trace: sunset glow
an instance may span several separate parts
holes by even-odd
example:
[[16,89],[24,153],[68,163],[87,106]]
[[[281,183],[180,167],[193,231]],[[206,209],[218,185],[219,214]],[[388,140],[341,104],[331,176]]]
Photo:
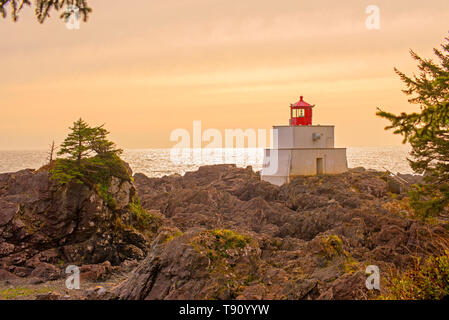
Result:
[[336,126],[336,146],[363,146],[400,145],[401,138],[383,130],[385,121],[374,116],[379,106],[394,112],[416,110],[401,92],[403,84],[393,70],[393,66],[408,74],[417,71],[408,51],[410,47],[424,57],[433,57],[431,48],[439,46],[448,31],[449,7],[447,0],[416,1],[376,1],[380,9],[381,30],[368,30],[365,25],[367,1],[339,1],[248,0],[242,1],[202,0],[150,1],[136,0],[128,2],[98,0],[89,2],[93,9],[90,19],[77,31],[67,30],[56,12],[43,26],[36,22],[31,9],[24,9],[17,24],[5,19],[0,20],[0,62],[1,86],[0,149],[45,149],[52,139],[60,143],[74,120],[80,117],[93,124],[105,123],[112,134],[111,138],[122,148],[144,148],[171,147],[170,132],[177,128],[191,129],[193,120],[201,120],[204,128],[239,128],[270,129],[272,125],[288,124],[290,103],[297,102],[301,94],[307,102],[315,104],[313,124],[332,124]]

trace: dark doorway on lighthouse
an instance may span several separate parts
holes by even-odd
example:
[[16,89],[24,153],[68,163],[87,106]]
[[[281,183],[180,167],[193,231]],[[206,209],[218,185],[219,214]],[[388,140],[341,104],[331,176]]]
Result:
[[324,165],[323,158],[317,158],[316,161],[317,175],[321,175],[324,174]]

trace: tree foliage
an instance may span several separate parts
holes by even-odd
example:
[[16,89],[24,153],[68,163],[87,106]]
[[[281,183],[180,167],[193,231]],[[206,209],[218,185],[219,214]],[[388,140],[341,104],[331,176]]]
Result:
[[104,125],[97,127],[91,127],[84,121],[81,118],[76,121],[70,129],[71,131],[60,147],[58,155],[65,155],[70,160],[76,160],[79,164],[82,159],[94,153],[100,156],[114,155],[118,155],[122,153],[121,149],[116,148],[115,143],[107,139],[108,131],[104,129]]
[[92,129],[81,118],[75,122],[74,121],[73,127],[69,127],[71,131],[67,137],[61,145],[59,150],[58,155],[66,155],[71,160],[75,160],[79,163],[81,159],[87,156],[91,153],[90,145],[91,141],[91,133]]
[[60,147],[57,155],[65,157],[54,160],[50,165],[50,170],[52,179],[56,180],[61,184],[65,184],[70,182],[83,183],[92,186],[97,186],[100,191],[108,190],[112,175],[123,180],[130,180],[131,178],[127,168],[119,156],[123,151],[117,148],[115,144],[107,139],[108,132],[103,125],[96,127],[90,127],[85,121],[80,118],[70,128],[70,132]]
[[[67,9],[71,6],[77,6],[82,17],[85,22],[87,21],[89,14],[92,10],[88,5],[87,0],[35,0],[35,14],[38,21],[42,23],[49,17],[52,10],[57,11],[62,11],[60,18],[67,19],[71,13]],[[13,21],[17,21],[20,11],[25,7],[31,7],[32,5],[31,0],[0,0],[0,16],[6,18],[9,9],[9,11]]]
[[424,217],[434,216],[446,211],[449,203],[449,38],[445,38],[446,42],[441,45],[441,49],[433,49],[438,61],[422,58],[412,50],[410,52],[413,59],[417,61],[419,72],[411,77],[406,75],[395,68],[396,73],[400,76],[401,80],[406,84],[406,89],[402,91],[410,97],[409,102],[420,106],[420,112],[404,113],[397,115],[379,109],[377,115],[387,119],[392,123],[385,129],[394,129],[394,134],[400,134],[404,136],[403,144],[408,142],[412,146],[411,156],[408,160],[414,172],[425,175],[424,184],[415,186],[411,191],[411,203],[417,213]]
[[99,155],[111,154],[121,154],[122,150],[116,148],[115,144],[107,139],[107,136],[110,132],[104,129],[104,125],[98,126],[100,127],[91,128],[90,133],[89,146],[91,150],[95,152]]

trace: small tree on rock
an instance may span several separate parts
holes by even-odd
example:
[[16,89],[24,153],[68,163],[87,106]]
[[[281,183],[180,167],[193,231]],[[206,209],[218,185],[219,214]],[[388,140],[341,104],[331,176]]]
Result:
[[96,127],[91,129],[89,144],[90,149],[95,152],[100,156],[116,154],[117,155],[122,154],[123,150],[117,148],[114,142],[107,140],[107,136],[110,132],[104,129],[104,125],[100,125],[102,126]]
[[64,155],[68,156],[68,159],[74,160],[80,163],[82,159],[88,156],[91,152],[90,146],[92,129],[81,118],[76,121],[70,129],[71,131],[67,137],[61,145],[58,155]]
[[87,184],[91,186],[95,186],[106,195],[111,176],[114,176],[130,180],[130,175],[119,155],[123,150],[116,148],[115,144],[107,139],[108,131],[101,126],[92,128],[80,118],[73,125],[70,129],[71,131],[60,147],[58,154],[66,157],[64,158],[55,160],[55,164],[51,171],[51,178],[62,184],[73,182]]

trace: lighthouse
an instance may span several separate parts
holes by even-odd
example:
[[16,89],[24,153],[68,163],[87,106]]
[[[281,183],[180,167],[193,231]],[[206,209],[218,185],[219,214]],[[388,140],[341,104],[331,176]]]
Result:
[[262,180],[278,185],[290,182],[294,177],[299,176],[331,174],[335,174],[342,173],[348,170],[346,152],[346,148],[334,148],[334,125],[312,125],[312,117],[315,106],[310,104],[305,101],[302,95],[298,102],[290,104],[290,114],[289,125],[273,126],[273,148],[264,150],[264,162],[261,176]]

